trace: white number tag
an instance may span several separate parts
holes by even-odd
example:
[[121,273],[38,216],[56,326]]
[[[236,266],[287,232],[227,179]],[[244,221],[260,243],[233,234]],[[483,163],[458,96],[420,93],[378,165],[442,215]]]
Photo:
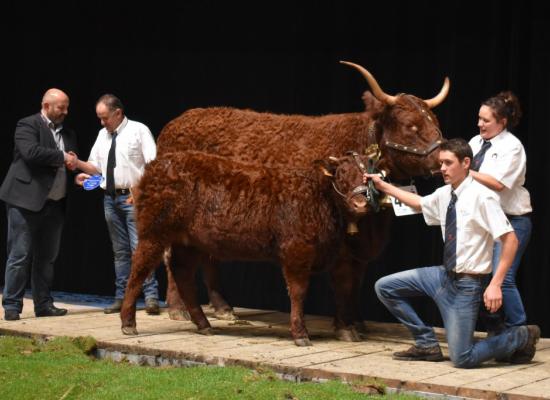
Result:
[[[391,196],[390,196],[394,212],[396,216],[401,216],[417,214],[422,213],[414,209],[401,202],[397,199]],[[416,188],[413,184],[409,186],[400,186],[399,188],[406,191],[417,194]]]

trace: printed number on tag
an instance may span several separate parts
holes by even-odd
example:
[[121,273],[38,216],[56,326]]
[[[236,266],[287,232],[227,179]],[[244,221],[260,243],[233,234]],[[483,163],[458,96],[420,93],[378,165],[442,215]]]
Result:
[[[394,212],[396,216],[401,216],[417,214],[422,213],[414,209],[401,202],[397,199],[391,196],[390,196]],[[399,188],[406,191],[417,194],[416,188],[413,184],[409,186],[400,186]]]

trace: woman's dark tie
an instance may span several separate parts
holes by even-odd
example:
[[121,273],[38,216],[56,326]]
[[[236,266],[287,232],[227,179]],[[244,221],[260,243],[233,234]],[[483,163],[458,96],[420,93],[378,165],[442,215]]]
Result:
[[491,142],[485,140],[479,152],[474,156],[472,165],[470,169],[475,171],[479,171],[479,169],[484,159],[486,151],[491,147]]

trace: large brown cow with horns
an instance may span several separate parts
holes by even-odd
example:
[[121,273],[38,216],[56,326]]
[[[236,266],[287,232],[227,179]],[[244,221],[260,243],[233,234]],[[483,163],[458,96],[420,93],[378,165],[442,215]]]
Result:
[[[427,101],[408,94],[389,95],[384,92],[371,74],[361,66],[353,63],[343,62],[359,71],[365,77],[373,93],[366,91],[363,97],[366,107],[365,112],[320,116],[280,115],[228,108],[210,108],[189,110],[167,124],[158,138],[158,158],[167,153],[191,149],[265,166],[275,166],[291,168],[302,168],[319,159],[353,150],[362,154],[377,147],[381,154],[376,166],[396,179],[429,174],[437,168],[437,148],[442,139],[437,119],[431,110],[442,102],[448,93],[450,83],[447,77],[440,93]],[[353,324],[361,320],[357,305],[366,264],[380,253],[388,233],[388,213],[369,213],[359,222],[359,234],[347,238],[345,248],[340,252],[339,267],[332,269],[332,280],[341,283],[335,289],[336,312],[335,327],[339,338],[345,340],[360,340]],[[211,284],[209,291],[211,300],[221,298]],[[181,261],[176,257],[172,259],[173,271]],[[171,305],[178,304],[173,293],[168,300]],[[221,300],[213,305],[222,308],[225,303]]]

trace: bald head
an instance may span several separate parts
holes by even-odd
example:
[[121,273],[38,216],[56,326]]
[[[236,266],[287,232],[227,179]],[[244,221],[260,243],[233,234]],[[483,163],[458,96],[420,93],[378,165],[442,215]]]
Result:
[[57,125],[63,122],[68,113],[69,102],[69,98],[66,93],[60,90],[55,88],[51,88],[45,92],[42,101],[42,112],[53,122]]

